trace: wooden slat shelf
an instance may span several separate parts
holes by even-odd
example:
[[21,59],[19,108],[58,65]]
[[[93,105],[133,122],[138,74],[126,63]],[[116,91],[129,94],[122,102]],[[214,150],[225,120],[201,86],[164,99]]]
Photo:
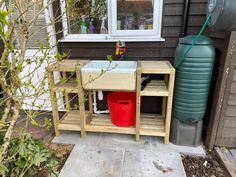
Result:
[[159,114],[158,116],[154,115],[142,115],[141,113],[141,116],[140,121],[141,119],[140,128],[140,135],[158,136],[165,136],[164,122],[164,118],[162,118]]
[[142,74],[170,74],[174,69],[172,65],[171,65],[169,61],[141,61],[141,64]]
[[91,121],[90,123],[86,125],[86,131],[97,132],[103,132],[114,133],[131,134],[135,134],[135,127],[120,127],[116,126],[111,123],[110,116],[108,114],[104,114],[98,115],[94,114],[92,117]]
[[59,122],[58,127],[58,129],[62,130],[66,130],[79,131],[81,130],[80,125],[80,120],[79,111],[72,111],[65,113],[65,114]]
[[55,64],[50,65],[48,69],[50,70],[48,71],[53,71],[68,72],[74,72],[76,71],[76,67],[81,65],[81,66],[89,62],[88,60],[62,60],[62,61],[54,63]]
[[53,91],[58,92],[74,93],[78,93],[78,87],[75,79],[73,78],[69,79],[67,81],[59,82],[53,87]]
[[147,86],[143,89],[145,90],[141,91],[141,96],[168,96],[169,94],[169,92],[166,84],[164,80],[152,80],[151,82],[147,84]]
[[[72,111],[66,112],[62,118],[61,118],[59,122],[58,127],[61,130],[66,130],[79,131],[81,130],[80,123],[80,111],[78,110],[74,110]],[[88,111],[87,113],[86,111],[86,117],[90,116],[89,115]]]
[[[86,131],[97,132],[120,133],[123,134],[135,134],[135,126],[127,127],[119,127],[112,124],[109,115],[105,114],[98,115],[94,114],[92,117],[91,122],[89,122],[86,126]],[[140,135],[144,135],[161,136],[165,136],[164,125],[164,119],[160,117],[162,116],[148,115],[142,115],[141,113],[141,120],[140,131]]]

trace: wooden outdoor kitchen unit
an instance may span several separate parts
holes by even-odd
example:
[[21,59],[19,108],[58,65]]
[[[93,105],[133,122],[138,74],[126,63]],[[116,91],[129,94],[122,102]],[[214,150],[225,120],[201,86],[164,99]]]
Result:
[[[87,132],[101,132],[127,134],[135,134],[137,142],[140,138],[140,135],[144,135],[164,137],[164,143],[169,143],[169,139],[171,118],[173,93],[175,74],[175,70],[169,61],[138,61],[136,73],[136,98],[136,126],[128,127],[119,127],[112,124],[110,120],[109,114],[93,114],[93,107],[92,90],[84,90],[81,79],[81,67],[89,61],[65,60],[53,64],[48,69],[48,77],[50,88],[51,99],[52,105],[54,126],[56,135],[58,137],[60,130],[79,131],[81,132],[81,137],[85,137]],[[162,112],[160,115],[156,114],[141,114],[140,110],[141,106],[140,97],[143,96],[162,97]],[[142,74],[164,75],[163,80],[152,80],[141,92],[141,78]],[[60,114],[58,110],[57,97],[58,96],[57,92],[63,94],[65,100],[66,112],[60,119]],[[78,110],[73,110],[70,103],[70,93],[78,94]],[[57,83],[54,78],[54,72],[60,72],[63,77]],[[88,101],[88,110],[85,109],[85,102]],[[76,77],[70,77],[72,72]]]

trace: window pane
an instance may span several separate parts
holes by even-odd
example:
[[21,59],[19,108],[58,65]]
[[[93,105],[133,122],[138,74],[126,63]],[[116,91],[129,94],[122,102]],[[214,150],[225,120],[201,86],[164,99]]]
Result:
[[152,30],[153,28],[153,0],[117,0],[117,30]]
[[107,34],[108,32],[108,25],[107,4],[106,0],[67,0],[67,16],[68,20],[69,32],[71,34]]

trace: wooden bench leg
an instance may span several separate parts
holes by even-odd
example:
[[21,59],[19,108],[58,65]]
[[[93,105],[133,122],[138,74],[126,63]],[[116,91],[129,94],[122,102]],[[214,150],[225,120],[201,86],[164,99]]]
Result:
[[77,68],[76,73],[78,90],[79,107],[80,117],[80,121],[81,133],[81,137],[84,138],[86,137],[86,122],[85,105],[85,100],[86,100],[83,87],[82,86],[81,72],[81,68],[79,68],[81,67]]
[[165,118],[165,134],[164,143],[167,144],[169,143],[170,129],[171,120],[172,106],[173,95],[174,85],[175,72],[176,71],[172,70],[169,77],[169,85],[168,83],[169,89],[168,87],[169,93],[167,101],[166,120]]
[[53,119],[54,127],[55,135],[58,136],[60,135],[59,128],[58,130],[59,119],[59,115],[57,102],[57,98],[56,94],[52,89],[54,86],[54,79],[53,72],[48,72],[48,79],[50,87],[50,94],[52,107]]
[[[67,93],[65,93],[64,97],[65,95],[66,112],[69,112],[71,110],[69,98],[69,94]],[[62,72],[63,79],[66,80],[67,79],[66,72]]]
[[140,139],[140,120],[141,104],[140,98],[141,86],[141,64],[142,63],[138,62],[136,83],[136,141],[139,141]]

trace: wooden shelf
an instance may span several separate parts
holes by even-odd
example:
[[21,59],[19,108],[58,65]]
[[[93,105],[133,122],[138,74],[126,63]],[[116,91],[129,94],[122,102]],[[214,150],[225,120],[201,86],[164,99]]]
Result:
[[79,131],[81,130],[80,123],[79,111],[72,111],[65,113],[65,114],[59,122],[58,127],[59,130],[66,130]]
[[144,74],[169,74],[175,70],[173,66],[171,65],[169,61],[141,61],[141,70],[142,68],[141,72]]
[[141,96],[168,96],[169,94],[169,93],[166,83],[165,84],[164,80],[152,80],[151,82],[147,84],[147,86],[143,89],[145,90],[141,91]]
[[58,92],[74,93],[78,93],[78,84],[77,84],[75,79],[73,78],[69,79],[67,80],[69,81],[60,82],[54,85],[56,86],[53,87],[53,91]]
[[94,114],[92,117],[91,121],[86,125],[86,131],[95,132],[103,132],[114,133],[131,134],[135,134],[135,127],[120,127],[116,126],[111,123],[110,117],[107,113],[106,115],[104,114],[97,115]]
[[[60,120],[58,125],[58,129],[61,130],[66,130],[77,131],[81,131],[80,120],[80,111],[78,110],[72,110],[74,111],[66,112],[65,114]],[[88,117],[89,115],[89,114],[87,111],[85,114],[86,116],[84,117]]]
[[87,61],[89,60],[62,60],[62,61],[54,63],[55,64],[50,65],[48,69],[50,70],[48,71],[53,71],[68,72],[74,72],[76,71],[76,67],[81,66],[89,62]]
[[[86,125],[86,131],[95,132],[103,132],[112,133],[131,134],[135,134],[135,126],[127,127],[119,127],[112,124],[110,119],[109,115],[102,114],[100,115],[95,115],[95,113],[92,117],[91,121]],[[165,136],[164,125],[164,119],[160,117],[162,116],[150,115],[141,115],[142,119],[141,117],[140,135],[162,136],[164,137]]]
[[165,136],[164,119],[163,117],[159,115],[149,114],[141,114],[140,125],[140,135],[158,136]]

